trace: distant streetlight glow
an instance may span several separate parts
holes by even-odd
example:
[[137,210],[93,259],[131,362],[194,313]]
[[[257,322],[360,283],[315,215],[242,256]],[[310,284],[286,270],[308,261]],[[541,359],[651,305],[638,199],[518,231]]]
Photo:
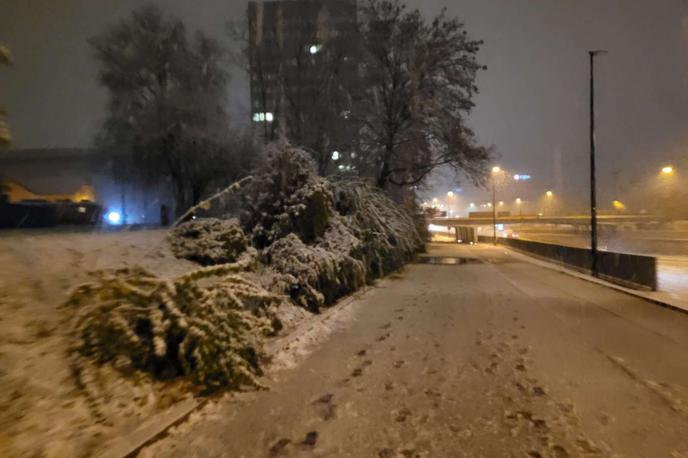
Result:
[[546,193],[547,197],[551,197],[553,196],[553,192],[551,191],[547,191]]
[[673,167],[671,166],[666,166],[661,169],[661,171],[662,173],[668,175],[668,174],[672,174],[674,171]]
[[504,202],[503,201],[499,201],[498,205],[501,206],[505,205],[504,204]]
[[521,204],[522,202],[521,198],[516,198],[516,202],[517,204]]
[[469,207],[474,208],[475,208],[476,204],[475,206],[475,203],[471,203],[470,202]]
[[452,191],[448,191],[450,192],[447,192],[447,196],[450,198],[454,197],[454,193]]
[[492,207],[492,203],[487,203],[488,208],[489,207]]
[[433,203],[436,203],[440,200],[436,197],[434,197],[432,200]]
[[492,173],[496,173],[494,174],[501,172],[501,168],[498,166],[494,166],[492,169]]

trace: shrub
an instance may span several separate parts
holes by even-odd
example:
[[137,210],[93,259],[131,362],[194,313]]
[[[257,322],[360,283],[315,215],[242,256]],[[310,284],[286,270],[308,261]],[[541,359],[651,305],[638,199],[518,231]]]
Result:
[[291,233],[295,233],[306,243],[311,243],[323,235],[333,214],[332,199],[327,181],[318,176],[314,161],[306,151],[283,144],[268,145],[267,158],[263,165],[254,172],[252,181],[243,192],[243,210],[241,214],[241,223],[247,233],[251,233],[255,247],[262,248]]
[[296,303],[316,313],[320,307],[333,303],[337,298],[352,292],[364,286],[366,281],[365,266],[361,261],[351,257],[347,249],[335,250],[327,249],[321,246],[310,246],[305,244],[294,234],[290,234],[278,240],[264,251],[265,259],[275,270],[283,275],[281,280],[284,289]]
[[157,378],[165,379],[183,376],[210,391],[223,386],[235,387],[245,384],[259,386],[261,344],[264,336],[275,332],[270,307],[280,299],[236,273],[245,268],[245,264],[237,263],[200,269],[173,280],[164,280],[141,268],[133,268],[97,272],[95,281],[78,288],[67,303],[77,309],[73,325],[74,339],[71,350],[100,364],[111,363],[121,370],[137,369],[145,371]]
[[413,258],[417,252],[423,249],[424,241],[418,231],[413,217],[385,195],[379,189],[359,180],[334,180],[331,185],[332,192],[340,223],[349,230],[354,237],[360,240],[360,244],[354,249],[353,256],[365,262],[368,280],[371,280],[385,275],[398,269]]
[[204,219],[192,220],[181,224],[172,230],[168,237],[171,248],[175,256],[197,262],[203,265],[223,264],[236,261],[247,248],[249,241],[238,223],[235,219],[227,219],[208,218]]

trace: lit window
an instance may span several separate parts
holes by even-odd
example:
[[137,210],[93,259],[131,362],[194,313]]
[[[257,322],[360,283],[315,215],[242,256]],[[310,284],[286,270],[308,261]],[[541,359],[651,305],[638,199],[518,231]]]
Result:
[[274,118],[274,117],[273,113],[269,112],[260,112],[258,113],[254,113],[252,118],[254,122],[273,122]]

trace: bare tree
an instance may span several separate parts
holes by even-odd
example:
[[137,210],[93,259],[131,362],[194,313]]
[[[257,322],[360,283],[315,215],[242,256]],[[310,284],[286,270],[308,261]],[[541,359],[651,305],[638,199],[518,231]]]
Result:
[[229,118],[225,110],[225,92],[229,76],[223,66],[223,50],[216,41],[199,32],[189,39],[183,23],[176,18],[164,16],[157,7],[150,5],[135,9],[130,16],[111,26],[91,41],[97,59],[101,66],[99,80],[109,91],[107,117],[99,135],[100,143],[115,151],[131,153],[132,165],[149,183],[169,179],[173,185],[178,215],[200,200],[208,185],[228,170],[228,150],[233,136],[228,128]]
[[475,59],[481,42],[470,39],[462,24],[457,19],[447,17],[445,10],[430,21],[426,21],[418,10],[409,11],[397,0],[366,0],[361,9],[361,35],[364,57],[360,67],[361,91],[357,94],[354,115],[361,121],[359,167],[361,172],[374,178],[379,187],[387,189],[390,185],[411,186],[422,183],[432,171],[440,167],[449,167],[476,181],[481,181],[490,155],[489,151],[476,143],[473,132],[466,124],[466,117],[474,105],[472,99],[477,90],[475,83],[477,72],[483,68]]

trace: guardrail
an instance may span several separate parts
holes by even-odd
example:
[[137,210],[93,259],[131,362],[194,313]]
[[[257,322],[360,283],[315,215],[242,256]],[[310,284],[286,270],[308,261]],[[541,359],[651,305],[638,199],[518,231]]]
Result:
[[[598,251],[598,269],[600,277],[606,280],[636,289],[644,289],[657,290],[657,262],[656,257],[604,251]],[[587,249],[511,238],[503,238],[499,237],[498,243],[548,260],[557,262],[589,274],[592,260],[591,250]],[[480,236],[479,242],[492,242],[492,237]]]

